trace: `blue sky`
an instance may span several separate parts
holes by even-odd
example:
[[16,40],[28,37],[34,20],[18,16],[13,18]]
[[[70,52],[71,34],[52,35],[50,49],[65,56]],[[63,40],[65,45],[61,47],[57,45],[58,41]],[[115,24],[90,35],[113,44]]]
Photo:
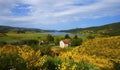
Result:
[[17,27],[35,28],[45,29],[56,30],[60,30],[76,28],[82,28],[94,26],[98,26],[120,21],[120,0],[51,0],[53,1],[49,0],[0,0],[0,25],[12,26]]

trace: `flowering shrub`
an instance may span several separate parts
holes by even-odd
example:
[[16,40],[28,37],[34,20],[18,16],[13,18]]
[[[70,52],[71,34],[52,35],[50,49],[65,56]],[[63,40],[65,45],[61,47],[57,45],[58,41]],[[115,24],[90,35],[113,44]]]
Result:
[[[119,57],[120,51],[120,36],[116,36],[114,37],[110,37],[100,38],[90,39],[84,42],[83,43],[83,44],[72,49],[70,48],[66,49],[62,49],[55,47],[50,48],[48,47],[42,49],[42,47],[39,49],[35,50],[31,47],[26,45],[22,46],[5,45],[1,46],[0,47],[0,70],[8,70],[12,69],[21,70],[119,70],[120,68],[120,55]],[[59,52],[59,55],[56,56],[56,53]],[[42,54],[41,56],[41,52],[45,54]]]
[[25,70],[26,69],[40,69],[45,62],[46,60],[47,55],[46,57],[46,55],[42,56],[40,56],[40,51],[38,50],[39,51],[35,51],[29,46],[25,46],[21,47],[17,46],[3,46],[5,47],[0,47],[0,53],[1,57],[0,58],[0,62],[5,63],[3,65],[0,63],[0,67],[4,68],[3,69],[7,67],[5,66],[9,67],[6,69],[14,68],[12,67],[18,68],[16,69],[23,68],[19,66],[23,66]]
[[39,51],[34,51],[31,47],[27,46],[25,46],[21,48],[20,47],[16,47],[18,48],[18,54],[25,62],[28,69],[35,68],[39,68],[40,69],[46,60],[47,55],[46,57],[46,55],[42,57],[40,55],[40,51],[38,50]]
[[58,64],[57,70],[100,70],[100,68],[95,66],[94,65],[87,62],[85,62],[83,61],[78,63],[71,60],[64,60],[64,62],[63,60],[61,64]]
[[66,60],[70,59],[74,61],[75,62],[79,63],[84,61],[92,64],[102,69],[106,70],[110,69],[108,70],[112,70],[116,69],[116,64],[115,66],[116,62],[118,64],[117,67],[119,67],[120,63],[119,64],[120,59],[120,55],[119,57],[120,51],[120,36],[115,36],[117,37],[100,38],[96,38],[96,39],[89,40],[83,43],[82,45],[75,48],[71,51],[63,52],[60,54],[59,58],[63,59],[61,60]]

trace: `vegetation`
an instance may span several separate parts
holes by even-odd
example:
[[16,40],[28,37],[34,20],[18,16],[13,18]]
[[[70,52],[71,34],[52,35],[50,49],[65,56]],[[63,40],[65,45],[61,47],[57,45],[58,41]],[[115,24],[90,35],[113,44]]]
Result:
[[70,38],[69,34],[66,34],[64,38],[66,39],[70,39]]
[[39,40],[39,36],[41,39],[41,40],[45,40],[47,35],[37,33],[27,34],[22,34],[10,33],[6,33],[6,36],[1,36],[0,38],[0,42],[4,42],[3,41],[8,43],[13,42],[15,42],[23,40]]
[[[39,46],[37,45],[38,41],[38,39],[42,39],[40,38],[42,37],[38,38],[39,36],[36,37],[37,40],[33,39],[29,40],[28,45],[24,45],[20,46],[5,44],[7,45],[1,45],[0,48],[0,66],[1,70],[15,69],[20,70],[119,70],[120,68],[120,55],[119,57],[120,51],[120,36],[107,37],[91,39],[88,39],[84,41],[76,35],[76,36],[72,38],[72,41],[75,41],[73,45],[74,45],[73,47],[65,48],[62,49],[62,48],[55,46],[45,45],[47,46]],[[49,36],[47,35],[46,35],[44,39],[45,39]],[[55,41],[57,38],[59,37],[55,37]],[[77,46],[75,48],[75,45],[79,45]],[[77,41],[80,40],[79,42]],[[37,49],[34,48],[36,47]]]
[[[75,35],[76,36],[70,36],[67,34],[64,36],[58,36],[48,35],[36,33],[25,34],[23,33],[0,33],[0,70],[119,70],[120,68],[120,55],[119,57],[120,51],[120,36],[110,36],[105,34],[98,36],[100,34],[95,35],[94,32],[90,31],[90,33],[88,33],[83,37]],[[70,46],[66,48],[61,48],[58,46],[60,41],[60,40],[68,38],[71,40],[71,46]],[[119,34],[120,33],[116,34],[119,35]],[[115,33],[114,35],[116,35]],[[117,26],[117,23],[116,24]],[[104,30],[104,27],[103,28]]]
[[78,46],[82,44],[82,39],[80,38],[76,39],[73,39],[71,43],[71,46],[76,47],[74,46]]
[[100,38],[96,38],[96,39],[89,40],[83,43],[82,45],[75,48],[71,51],[61,53],[59,57],[64,60],[68,59],[72,60],[76,62],[87,62],[94,65],[98,67],[102,70],[119,70],[120,68],[120,58],[119,53],[120,55],[120,36],[115,36],[117,37]]
[[50,42],[54,42],[54,37],[51,35],[49,33],[46,40],[50,43]]
[[96,34],[94,35],[98,34],[112,36],[119,36],[120,34],[120,22],[116,22],[116,23],[109,24],[101,26],[94,27],[84,28],[79,28],[67,30],[62,30],[62,32],[67,32],[74,33],[87,34]]
[[28,69],[26,70],[40,69],[43,64],[44,64],[46,58],[45,54],[44,56],[40,56],[40,51],[38,50],[39,51],[34,51],[31,47],[27,46],[20,47],[18,46],[6,45],[8,46],[4,46],[0,48],[0,53],[1,51],[0,56],[1,54],[0,61],[1,62],[0,65],[1,70],[7,70],[16,68],[18,70],[25,70]]
[[76,34],[72,40],[71,45],[73,47],[81,45],[83,41],[80,37],[79,39],[77,35]]
[[23,28],[17,27],[5,26],[0,26],[0,33],[32,33],[45,32],[50,32],[55,30],[45,30],[32,28]]
[[74,39],[78,39],[78,36],[76,35],[75,34]]

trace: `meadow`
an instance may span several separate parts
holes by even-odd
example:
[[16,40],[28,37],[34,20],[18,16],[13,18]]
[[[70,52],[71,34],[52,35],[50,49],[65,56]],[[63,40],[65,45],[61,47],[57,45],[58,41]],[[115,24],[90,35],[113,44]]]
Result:
[[[8,43],[7,44],[3,45],[0,45],[0,70],[11,70],[9,69],[18,70],[119,70],[120,68],[120,55],[119,57],[120,51],[120,36],[104,37],[95,37],[95,38],[88,36],[90,37],[78,37],[80,38],[84,39],[83,40],[82,44],[78,46],[70,46],[67,48],[60,48],[59,45],[50,45],[52,44],[40,45],[35,44],[33,45],[13,45],[9,44],[10,42],[14,42],[22,40],[26,40],[30,39],[35,40],[46,40],[46,36],[48,35],[35,33],[33,34],[7,34],[0,37],[0,42],[4,41]],[[63,39],[65,37],[63,36],[54,36],[55,43],[57,38]],[[73,39],[73,37],[70,38]],[[53,43],[52,41],[51,43]]]
[[23,34],[11,33],[7,33],[6,36],[2,36],[0,37],[0,41],[4,41],[11,42],[23,40],[28,39],[37,39],[38,41],[38,37],[43,38],[41,39],[45,39],[45,36],[47,35],[43,34],[35,33],[27,34]]

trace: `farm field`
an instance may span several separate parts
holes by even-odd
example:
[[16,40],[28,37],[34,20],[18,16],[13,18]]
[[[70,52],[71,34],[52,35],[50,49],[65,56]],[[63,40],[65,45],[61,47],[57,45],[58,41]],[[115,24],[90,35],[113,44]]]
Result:
[[[6,34],[7,36],[2,36],[0,37],[0,41],[7,41],[7,42],[12,42],[12,41],[20,41],[20,40],[26,40],[26,39],[38,39],[38,37],[41,37],[43,39],[45,38],[46,35],[43,34],[39,34],[39,33],[33,33],[33,34],[16,34],[16,33],[8,33]],[[42,37],[41,36],[42,36]]]

